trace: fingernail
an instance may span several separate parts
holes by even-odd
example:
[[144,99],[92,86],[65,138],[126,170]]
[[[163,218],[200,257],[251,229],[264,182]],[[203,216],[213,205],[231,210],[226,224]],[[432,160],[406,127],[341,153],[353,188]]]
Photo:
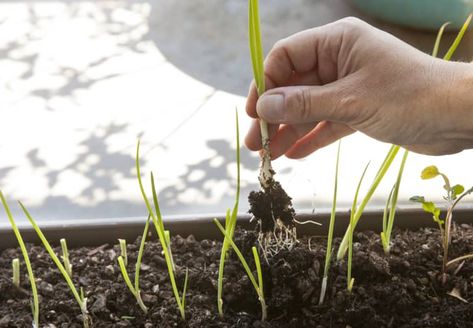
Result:
[[260,117],[267,121],[271,123],[277,123],[284,118],[284,96],[280,94],[272,94],[268,95],[264,95],[260,97],[257,103],[257,112]]

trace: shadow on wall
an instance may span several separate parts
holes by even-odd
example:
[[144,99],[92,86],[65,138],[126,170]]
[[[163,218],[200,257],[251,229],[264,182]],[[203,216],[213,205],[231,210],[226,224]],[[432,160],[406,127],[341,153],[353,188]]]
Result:
[[[26,155],[29,164],[37,174],[47,179],[47,188],[44,192],[45,197],[39,205],[27,206],[36,217],[45,220],[59,220],[75,218],[119,217],[136,216],[140,213],[146,214],[144,203],[140,199],[135,167],[135,159],[129,152],[111,151],[108,140],[126,131],[127,126],[112,124],[99,133],[94,132],[79,144],[81,150],[73,161],[62,167],[55,169],[47,168],[46,159],[40,157],[38,148],[30,150]],[[203,159],[194,164],[186,165],[184,173],[177,177],[171,177],[172,184],[159,191],[160,204],[163,215],[181,214],[226,212],[226,208],[233,205],[236,187],[236,167],[235,150],[227,140],[218,139],[206,141],[206,147],[216,154]],[[241,170],[258,172],[259,158],[245,149],[241,151]],[[246,201],[248,193],[259,188],[258,184],[250,183],[243,181],[241,191],[241,210],[246,211]],[[117,196],[123,191],[122,181],[128,186],[135,186],[136,201]],[[15,178],[15,169],[11,167],[0,168],[0,186],[4,185],[10,174]],[[58,193],[58,189],[63,188],[65,183],[74,195]],[[143,170],[143,179],[149,180],[149,172]],[[146,156],[141,156],[141,165],[146,166]],[[19,209],[14,207],[14,214],[21,217]],[[161,183],[157,180],[158,191]],[[5,214],[0,211],[0,218]],[[78,181],[76,186],[73,181]],[[71,179],[72,174],[75,178]]]
[[[0,19],[0,27],[5,35],[0,44],[0,61],[6,62],[5,69],[13,67],[14,77],[6,81],[5,86],[6,90],[15,92],[13,104],[32,96],[44,102],[44,108],[54,112],[57,101],[64,100],[65,96],[71,103],[80,93],[98,82],[120,76],[121,73],[103,73],[102,67],[113,59],[127,52],[144,53],[142,47],[147,28],[146,11],[147,6],[140,6],[136,3],[99,1],[92,6],[87,6],[81,1],[64,2],[18,1],[15,5],[15,10]],[[91,38],[97,46],[92,49],[85,46],[81,47],[82,42],[89,47]],[[125,19],[126,15],[140,17],[146,19]],[[69,19],[74,23],[62,24],[61,21]],[[20,89],[25,95],[18,94]]]
[[[227,208],[232,207],[235,199],[236,183],[236,168],[235,149],[231,146],[229,141],[221,139],[215,140],[210,140],[206,142],[207,148],[212,150],[218,155],[205,158],[194,164],[188,165],[185,172],[177,178],[176,183],[171,186],[165,188],[160,192],[159,197],[162,206],[172,213],[214,213],[221,210],[223,215]],[[240,158],[241,166],[241,171],[248,170],[257,172],[259,165],[259,158],[242,147]],[[250,191],[258,190],[259,186],[257,183],[249,183],[243,180],[241,183],[240,209],[246,212],[246,200]],[[214,205],[215,203],[224,206],[220,208]]]

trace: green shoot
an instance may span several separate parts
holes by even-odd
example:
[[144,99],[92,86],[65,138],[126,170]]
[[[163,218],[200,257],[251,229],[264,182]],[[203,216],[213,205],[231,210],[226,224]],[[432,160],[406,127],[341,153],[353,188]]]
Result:
[[127,244],[125,239],[118,239],[119,243],[121,257],[122,257],[125,267],[129,266],[128,265],[127,248]]
[[337,256],[337,260],[341,260],[345,255],[347,251],[348,247],[348,240],[350,232],[351,226],[355,228],[366,206],[391,165],[397,154],[401,146],[392,145],[388,153],[380,167],[371,185],[365,196],[358,207],[353,217],[353,223],[355,224],[350,224],[346,231],[338,250]]
[[238,247],[237,247],[229,233],[229,231],[226,231],[217,219],[213,219],[215,223],[224,236],[228,241],[232,247],[238,257],[244,268],[258,296],[261,306],[262,316],[261,321],[265,321],[267,317],[267,308],[264,296],[263,285],[263,281],[261,265],[256,247],[252,248],[253,255],[255,260],[255,264],[257,272],[257,281],[253,273]]
[[[265,91],[264,59],[261,36],[259,15],[258,0],[248,0],[249,13],[248,20],[249,44],[251,58],[254,78],[258,95],[261,96]],[[267,122],[261,119],[259,119],[262,139],[262,164],[259,179],[262,186],[266,189],[268,188],[273,177],[274,172],[271,166],[270,152],[269,147],[270,141]]]
[[70,263],[69,254],[67,246],[66,239],[62,238],[61,240],[60,238],[60,243],[63,255],[62,254],[63,263],[64,261],[64,266],[68,274],[68,275],[72,277],[72,264]]
[[[33,299],[32,303],[33,323],[33,328],[39,328],[39,299],[34,275],[31,264],[25,244],[11,212],[10,209],[2,192],[0,190],[0,199],[2,203],[16,238],[20,247],[27,270],[29,280],[31,287]],[[20,278],[19,275],[19,260],[17,273],[18,277],[18,287]],[[13,264],[14,275],[15,277],[15,264]]]
[[[446,274],[449,264],[457,262],[459,260],[448,261],[449,246],[451,242],[451,229],[453,218],[453,210],[462,199],[473,192],[473,187],[467,190],[460,184],[452,185],[450,181],[446,175],[438,170],[437,166],[428,166],[422,171],[421,176],[422,180],[432,179],[436,177],[442,178],[444,185],[443,187],[446,192],[444,198],[447,203],[447,211],[445,217],[441,219],[441,210],[432,201],[426,201],[423,196],[415,196],[410,198],[411,201],[421,203],[424,211],[431,214],[434,221],[438,224],[440,232],[443,250],[442,271],[442,277],[443,283],[446,283]],[[469,256],[464,256],[461,258],[469,258]]]
[[84,327],[87,328],[90,326],[90,319],[88,315],[87,306],[87,299],[84,295],[81,287],[80,294],[77,290],[71,278],[66,269],[56,254],[45,236],[24,205],[19,201],[20,206],[27,217],[33,228],[37,234],[51,258],[56,265],[63,276],[74,297],[80,308],[82,314],[83,324]]
[[185,320],[185,297],[187,288],[188,272],[187,269],[184,283],[184,287],[182,292],[182,296],[179,294],[174,273],[175,269],[174,264],[170,250],[170,239],[165,230],[159,206],[158,198],[155,187],[154,177],[151,172],[151,181],[154,206],[154,211],[151,206],[150,202],[145,192],[141,177],[141,173],[139,159],[139,153],[140,143],[138,139],[136,153],[136,167],[139,186],[142,196],[157,233],[160,243],[162,247],[174,296],[176,300],[180,314],[182,319]]
[[434,46],[432,53],[433,58],[434,57],[437,57],[438,55],[439,48],[441,39],[446,28],[450,23],[448,22],[441,26],[438,32]]
[[121,250],[121,254],[118,258],[118,263],[124,280],[128,288],[135,298],[138,304],[145,314],[148,312],[148,309],[143,302],[141,295],[140,289],[139,280],[142,258],[146,241],[146,238],[148,234],[150,217],[148,216],[142,236],[139,250],[135,267],[135,275],[134,286],[130,279],[126,268],[127,264],[123,255],[122,243],[125,244],[125,257],[126,255],[126,243],[121,242],[120,245]]
[[337,196],[338,183],[339,161],[341,144],[340,140],[338,144],[335,169],[334,188],[332,206],[328,233],[327,240],[327,244],[325,261],[324,270],[324,274],[322,282],[321,291],[319,300],[319,304],[323,304],[326,292],[329,270],[331,261],[332,249],[332,243],[334,231],[335,218],[336,214]]
[[[225,224],[225,228],[228,232],[231,238],[233,238],[234,232],[236,227],[238,211],[240,192],[240,156],[239,125],[238,114],[237,110],[235,111],[236,117],[236,151],[237,173],[237,183],[235,201],[233,210],[230,214],[230,209],[227,210]],[[223,317],[223,285],[224,269],[226,257],[230,247],[230,243],[225,236],[222,247],[219,265],[218,278],[218,289],[217,302],[218,310],[220,317]]]
[[353,235],[355,226],[354,221],[354,213],[356,213],[358,198],[359,191],[363,181],[366,173],[369,166],[369,162],[365,167],[358,183],[355,194],[350,213],[349,237],[348,248],[347,271],[347,289],[349,293],[351,293],[355,280],[352,276],[352,269],[353,247]]
[[20,260],[17,258],[16,258],[12,260],[12,281],[15,287],[19,288],[20,286]]
[[463,25],[454,41],[449,49],[443,58],[445,60],[450,60],[453,55],[458,47],[463,37],[471,22],[473,15],[473,14],[470,14]]
[[398,198],[399,191],[406,160],[409,152],[405,150],[398,173],[397,179],[389,195],[383,215],[383,230],[380,235],[382,244],[385,254],[390,254],[390,245],[391,235],[394,223]]

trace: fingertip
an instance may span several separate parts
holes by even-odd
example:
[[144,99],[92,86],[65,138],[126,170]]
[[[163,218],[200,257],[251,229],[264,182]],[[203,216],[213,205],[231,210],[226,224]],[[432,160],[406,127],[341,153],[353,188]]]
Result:
[[256,110],[256,105],[258,97],[254,81],[252,81],[249,88],[246,104],[246,111],[248,115],[252,118],[257,118],[258,116]]
[[256,151],[261,149],[261,136],[259,128],[259,124],[258,120],[253,120],[251,124],[247,134],[245,137],[244,141],[245,145],[248,149],[252,151]]

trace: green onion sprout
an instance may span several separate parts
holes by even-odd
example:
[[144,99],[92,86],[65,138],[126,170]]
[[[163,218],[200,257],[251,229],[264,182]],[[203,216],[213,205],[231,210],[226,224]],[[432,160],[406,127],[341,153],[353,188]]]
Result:
[[141,177],[141,173],[139,159],[139,154],[140,142],[138,139],[136,151],[136,168],[139,186],[142,196],[157,233],[160,243],[162,247],[174,296],[176,300],[180,314],[182,319],[185,320],[185,298],[187,290],[188,278],[188,268],[186,270],[182,294],[180,294],[176,283],[174,262],[171,254],[169,233],[164,228],[163,220],[161,214],[157,195],[155,185],[153,173],[151,171],[151,182],[154,205],[154,211],[145,192]]
[[349,235],[353,224],[353,229],[355,228],[358,222],[361,217],[364,210],[386,173],[391,165],[397,154],[401,146],[392,145],[380,167],[372,183],[365,196],[358,207],[353,217],[352,222],[347,229],[338,250],[337,256],[337,260],[341,260],[345,255],[347,251],[348,247],[348,241]]
[[351,293],[355,280],[352,276],[352,270],[353,248],[353,235],[355,226],[354,221],[354,215],[356,212],[357,208],[358,196],[360,188],[364,179],[366,173],[369,166],[369,162],[365,167],[358,183],[355,194],[350,213],[350,220],[348,241],[348,248],[347,271],[347,289],[349,293]]
[[63,255],[62,256],[64,264],[64,266],[68,274],[68,275],[72,277],[72,265],[70,262],[68,249],[66,239],[62,238],[61,240],[60,238],[60,243]]
[[126,240],[124,239],[118,239],[120,249],[120,253],[125,266],[126,268],[128,265],[127,246]]
[[17,258],[16,258],[12,260],[12,281],[15,287],[19,288],[20,286],[20,260]]
[[241,252],[234,242],[228,231],[227,232],[215,217],[214,221],[217,226],[224,236],[229,242],[238,257],[244,268],[258,296],[259,301],[261,305],[261,310],[262,314],[261,321],[266,321],[267,317],[267,308],[264,295],[263,284],[263,279],[260,258],[257,249],[253,245],[252,250],[255,262],[257,273],[257,281]]
[[66,269],[56,254],[45,236],[42,232],[40,228],[30,214],[24,205],[19,201],[20,206],[27,217],[51,258],[61,273],[65,280],[74,297],[80,308],[83,322],[83,326],[86,328],[90,327],[90,318],[88,314],[87,305],[87,299],[84,294],[82,288],[80,288],[80,294],[77,290],[71,278]]
[[406,149],[404,152],[396,181],[392,188],[387,200],[383,215],[383,230],[380,234],[382,244],[385,254],[389,254],[390,250],[391,236],[394,223],[398,198],[399,191],[406,160],[409,152]]
[[323,280],[322,281],[321,291],[319,300],[319,304],[323,304],[326,292],[329,270],[331,261],[332,249],[332,243],[334,231],[335,218],[336,214],[337,196],[338,183],[339,161],[340,155],[341,141],[339,141],[337,150],[337,154],[335,168],[334,188],[331,214],[327,239],[327,244],[325,260]]
[[[39,328],[39,298],[37,290],[36,283],[34,275],[28,253],[23,239],[12,214],[5,198],[2,192],[0,190],[0,199],[2,203],[12,228],[21,250],[24,259],[28,274],[28,276],[31,287],[33,299],[31,305],[33,316],[33,328]],[[19,260],[18,263],[18,268],[17,272],[18,278],[18,287],[19,285]],[[15,264],[13,264],[14,275],[15,277]]]
[[[240,154],[239,127],[238,114],[237,110],[235,111],[236,117],[236,151],[237,173],[237,183],[235,200],[234,207],[231,213],[229,208],[226,214],[225,227],[226,232],[227,230],[231,238],[233,238],[234,232],[236,227],[238,211],[240,192]],[[220,317],[223,317],[223,288],[224,268],[225,264],[226,256],[229,251],[230,243],[225,235],[222,247],[220,258],[218,274],[218,287],[217,302],[218,310]]]
[[139,280],[140,273],[143,254],[147,236],[149,228],[150,216],[148,216],[145,225],[141,240],[136,263],[135,268],[135,273],[134,286],[132,283],[129,276],[126,268],[127,264],[123,255],[122,244],[125,244],[125,257],[126,255],[126,242],[120,242],[120,247],[122,252],[118,259],[118,263],[124,280],[128,288],[135,298],[138,304],[145,314],[148,312],[148,309],[143,302],[141,296]]

